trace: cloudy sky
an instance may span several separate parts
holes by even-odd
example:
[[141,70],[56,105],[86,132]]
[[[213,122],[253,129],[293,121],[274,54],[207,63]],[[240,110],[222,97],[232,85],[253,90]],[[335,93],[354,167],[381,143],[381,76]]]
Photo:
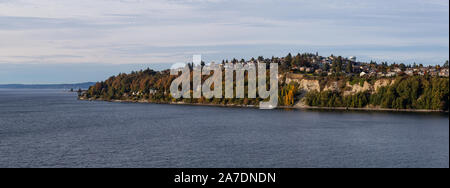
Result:
[[283,56],[290,52],[317,52],[325,56],[332,54],[346,56],[357,56],[360,60],[367,61],[371,60],[408,63],[441,64],[449,58],[449,0],[251,0],[0,0],[0,83],[58,83],[102,80],[111,75],[147,67],[162,67],[166,64],[189,61],[193,54],[202,54],[205,61],[218,61],[222,59],[245,58],[262,55],[267,57],[276,56]]

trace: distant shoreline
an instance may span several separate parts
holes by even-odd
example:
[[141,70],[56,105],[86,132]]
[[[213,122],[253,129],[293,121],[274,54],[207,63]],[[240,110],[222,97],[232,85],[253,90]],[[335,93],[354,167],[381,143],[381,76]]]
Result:
[[[336,107],[324,107],[302,106],[279,106],[275,109],[282,109],[305,110],[321,110],[344,111],[356,111],[389,112],[403,112],[426,113],[450,113],[447,111],[438,110],[416,109],[400,109],[378,108],[358,108]],[[199,106],[221,107],[238,108],[253,108],[257,109],[260,107],[253,105],[233,105],[213,104],[193,103],[175,102],[177,103],[169,102],[150,102],[146,100],[115,100],[93,99],[79,98],[79,100],[88,101],[100,101],[118,103],[131,103],[154,104],[159,104],[176,105]]]
[[90,86],[95,85],[95,82],[84,82],[84,83],[64,84],[0,84],[0,89],[64,89],[68,90],[72,89],[76,90],[81,89],[88,89]]

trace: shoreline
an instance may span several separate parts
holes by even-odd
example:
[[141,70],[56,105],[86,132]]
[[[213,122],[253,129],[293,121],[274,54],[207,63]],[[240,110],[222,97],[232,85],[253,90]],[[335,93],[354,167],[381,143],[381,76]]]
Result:
[[[378,108],[358,108],[336,107],[325,107],[303,106],[279,106],[274,109],[280,109],[303,110],[318,110],[341,111],[355,111],[378,112],[402,112],[425,113],[449,113],[449,111],[436,110],[418,109],[400,109]],[[114,100],[94,99],[78,98],[78,100],[89,101],[99,101],[117,103],[131,103],[154,104],[158,104],[177,105],[200,106],[218,107],[237,108],[250,108],[259,109],[259,107],[254,105],[234,105],[212,104],[195,103],[175,102],[177,103],[169,102],[150,102],[146,100]]]

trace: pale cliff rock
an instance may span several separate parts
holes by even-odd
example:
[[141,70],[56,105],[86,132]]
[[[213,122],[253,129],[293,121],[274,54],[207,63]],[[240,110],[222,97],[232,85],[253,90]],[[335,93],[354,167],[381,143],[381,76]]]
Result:
[[333,82],[332,82],[324,87],[322,91],[338,91],[340,90],[338,84],[339,83],[335,81]]
[[374,89],[373,92],[377,92],[379,88],[389,86],[395,83],[395,80],[385,79],[379,79],[381,80],[377,80],[374,85]]
[[352,95],[356,94],[360,92],[369,92],[374,93],[381,87],[389,86],[395,83],[395,80],[387,79],[381,79],[376,81],[373,85],[366,81],[362,87],[359,83],[357,84],[351,85],[349,82],[345,83],[345,89],[343,92],[342,90],[344,87],[340,87],[339,81],[334,81],[329,83],[323,88],[321,88],[319,80],[315,80],[307,79],[300,75],[295,75],[291,74],[286,76],[286,83],[295,82],[299,84],[302,93],[306,93],[314,91],[320,92],[321,91],[335,91],[340,92],[342,91],[345,96]]
[[366,81],[362,87],[359,83],[357,84],[351,85],[348,81],[346,87],[352,90],[344,91],[344,96],[347,96],[356,94],[361,92],[365,92],[369,91],[370,92],[374,92],[374,88],[371,84]]
[[286,79],[286,83],[289,83],[294,82],[298,83],[300,88],[303,91],[301,92],[306,92],[317,91],[317,92],[321,91],[320,84],[318,80],[311,80],[300,78],[302,79],[296,79],[288,76]]

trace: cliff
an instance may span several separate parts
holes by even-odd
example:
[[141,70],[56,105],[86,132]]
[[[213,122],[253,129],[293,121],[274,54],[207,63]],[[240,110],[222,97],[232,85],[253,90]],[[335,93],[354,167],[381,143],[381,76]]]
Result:
[[299,84],[300,91],[304,93],[312,92],[313,91],[318,92],[329,91],[343,93],[344,96],[353,95],[361,92],[365,92],[376,93],[379,88],[393,85],[396,81],[393,79],[381,79],[377,80],[372,84],[366,81],[363,82],[363,84],[358,83],[354,84],[351,84],[350,81],[343,80],[333,81],[326,81],[321,85],[321,81],[313,78],[306,78],[302,76],[293,74],[286,74],[286,83],[288,84],[293,82]]
[[[335,75],[327,76],[317,76],[287,73],[279,75],[280,80],[279,101],[279,106],[283,107],[306,108],[349,109],[380,109],[403,110],[434,110],[447,111],[449,108],[449,82],[448,78],[425,76],[401,76],[393,78],[376,78],[353,76],[339,76]],[[240,99],[215,98],[211,99],[200,98],[200,99],[191,98],[175,99],[171,97],[168,91],[170,84],[175,77],[168,74],[168,72],[158,72],[150,70],[143,70],[145,71],[134,72],[111,77],[105,81],[97,83],[81,95],[79,99],[92,100],[161,103],[180,104],[178,103],[191,104],[213,105],[230,106],[257,106],[261,100],[248,98]]]

